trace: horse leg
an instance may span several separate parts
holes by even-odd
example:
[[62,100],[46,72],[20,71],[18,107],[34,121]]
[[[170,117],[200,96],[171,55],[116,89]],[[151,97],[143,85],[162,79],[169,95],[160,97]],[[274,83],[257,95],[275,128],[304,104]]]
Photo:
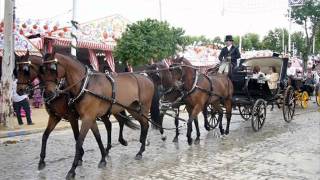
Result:
[[224,136],[225,132],[223,128],[222,122],[223,116],[223,110],[220,105],[219,102],[215,102],[213,105],[214,109],[216,109],[218,113],[219,117],[218,116],[219,129],[222,136],[223,134]]
[[208,111],[206,105],[203,109],[202,113],[204,118],[204,126],[207,131],[210,131],[210,128],[208,120]]
[[[78,115],[72,114],[74,115],[72,115],[68,118],[72,129],[73,131],[75,141],[77,141],[79,136],[79,128],[78,119]],[[82,162],[83,162],[82,158],[84,154],[84,151],[82,147],[81,146],[80,151],[81,156],[79,162],[78,161],[78,166],[82,166]]]
[[109,154],[109,152],[112,147],[111,143],[113,142],[111,142],[112,136],[112,124],[107,116],[102,116],[101,119],[103,122],[107,131],[108,141],[106,151],[107,157]]
[[175,124],[176,130],[176,134],[173,140],[173,142],[178,142],[179,130],[179,111],[175,118]]
[[197,116],[200,112],[202,109],[200,105],[199,104],[195,106],[194,105],[193,109],[189,106],[187,106],[187,110],[189,114],[189,118],[187,124],[187,134],[188,144],[191,145],[192,143],[192,139],[191,135],[192,131],[192,124],[193,120],[197,118]]
[[194,120],[195,128],[196,126],[197,135],[196,139],[194,143],[195,144],[199,144],[200,142],[200,133],[198,121],[198,118],[195,118]]
[[229,130],[230,124],[232,113],[232,101],[230,98],[228,101],[227,99],[225,103],[226,111],[227,125],[225,133],[227,135],[229,134]]
[[89,129],[92,127],[93,123],[94,120],[95,122],[95,119],[86,118],[82,118],[81,130],[80,131],[78,139],[76,143],[76,150],[74,160],[72,164],[72,166],[68,173],[66,177],[66,179],[74,179],[76,172],[75,174],[75,169],[77,168],[79,160],[80,160],[81,154],[81,150],[83,143],[84,140],[87,134]]
[[[97,142],[99,146],[99,148],[101,152],[101,156],[102,156],[100,161],[98,167],[101,168],[105,167],[107,162],[106,162],[105,158],[107,155],[107,153],[105,149],[104,148],[101,138],[98,127],[96,121],[95,121],[92,126],[91,128],[91,132],[92,131]],[[109,135],[108,137],[108,143],[110,143],[111,144],[109,140]],[[105,118],[109,118],[107,117],[102,117]],[[107,121],[111,122],[109,120],[109,119]],[[108,132],[109,134],[109,131]],[[111,141],[111,138],[110,139]]]
[[146,141],[149,125],[149,124],[146,118],[147,118],[148,113],[139,114],[133,111],[129,111],[129,112],[134,118],[138,120],[141,126],[140,140],[141,146],[139,151],[136,155],[135,159],[137,160],[141,160],[142,158],[142,154],[145,150]]
[[118,139],[119,143],[123,145],[123,146],[127,146],[128,145],[127,141],[123,138],[123,133],[124,121],[124,117],[121,116],[126,116],[126,115],[125,111],[123,111],[119,113],[122,115],[114,115],[114,117],[118,120],[120,129],[119,132],[119,137]]
[[44,160],[46,155],[46,150],[47,140],[49,137],[49,136],[52,131],[60,121],[62,119],[55,116],[50,115],[49,118],[49,120],[46,129],[43,134],[42,139],[41,151],[40,156],[40,160],[38,164],[38,170],[40,170],[44,169],[46,165]]

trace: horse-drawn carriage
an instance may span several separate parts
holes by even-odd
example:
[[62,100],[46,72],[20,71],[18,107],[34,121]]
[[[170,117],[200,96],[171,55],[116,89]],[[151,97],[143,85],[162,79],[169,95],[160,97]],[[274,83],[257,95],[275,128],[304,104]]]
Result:
[[[268,57],[256,57],[258,58],[242,59],[240,63],[240,67],[235,69],[231,77],[234,88],[233,99],[233,106],[238,106],[239,114],[245,120],[251,120],[252,127],[254,131],[259,131],[265,123],[267,107],[269,105],[275,104],[282,107],[283,115],[285,121],[290,122],[293,118],[295,110],[295,101],[294,90],[288,83],[286,74],[288,62],[288,58]],[[274,66],[276,69],[276,73],[279,73],[279,78],[277,88],[274,92],[268,87],[268,80],[265,76],[253,77],[252,66],[260,65],[262,73],[267,74],[270,66]],[[212,107],[208,107],[210,116],[209,118],[211,127],[215,127],[217,123],[216,113]]]

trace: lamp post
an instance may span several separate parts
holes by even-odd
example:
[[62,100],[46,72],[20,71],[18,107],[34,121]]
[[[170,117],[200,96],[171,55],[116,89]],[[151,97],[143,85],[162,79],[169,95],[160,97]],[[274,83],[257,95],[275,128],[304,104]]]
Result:
[[73,10],[71,23],[72,27],[71,35],[72,39],[71,46],[71,55],[76,56],[77,52],[76,47],[77,49],[77,38],[76,33],[77,35],[78,24],[77,20],[78,16],[77,12],[78,10],[78,0],[73,0]]
[[162,21],[162,2],[163,1],[159,0],[159,16],[160,14],[159,18],[160,16],[160,21]]

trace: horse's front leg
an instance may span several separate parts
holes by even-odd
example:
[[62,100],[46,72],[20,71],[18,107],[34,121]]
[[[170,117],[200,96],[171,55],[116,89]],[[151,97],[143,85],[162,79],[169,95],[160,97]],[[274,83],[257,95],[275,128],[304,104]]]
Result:
[[76,150],[74,160],[72,164],[72,166],[68,173],[66,177],[66,179],[74,179],[76,173],[75,172],[76,169],[78,165],[78,163],[81,157],[81,149],[85,138],[88,132],[88,131],[92,126],[95,120],[94,118],[84,117],[86,118],[81,118],[82,120],[81,128],[78,139],[76,143]]
[[175,124],[176,130],[176,134],[173,140],[173,142],[178,142],[179,130],[179,112],[178,112],[175,117]]
[[41,147],[40,160],[38,164],[38,170],[40,170],[44,169],[46,165],[45,163],[46,151],[47,139],[48,139],[50,134],[59,122],[60,122],[61,118],[59,117],[54,116],[50,115],[46,130],[44,132],[42,138],[42,143]]
[[193,140],[192,139],[191,135],[192,133],[192,124],[193,120],[197,118],[197,116],[200,112],[202,109],[200,104],[197,104],[197,105],[192,108],[193,107],[188,106],[186,107],[189,115],[189,118],[187,124],[187,134],[188,144],[191,145]]
[[102,116],[101,119],[103,122],[107,131],[107,134],[108,138],[107,136],[108,141],[106,151],[107,157],[109,154],[109,152],[112,147],[111,142],[112,144],[111,140],[112,142],[112,124],[108,117],[109,116]]
[[200,133],[198,120],[197,116],[194,120],[195,128],[196,126],[197,135],[196,139],[194,143],[195,144],[199,144],[200,142]]
[[230,124],[232,113],[232,99],[229,99],[225,101],[226,112],[227,124],[225,134],[227,135],[229,134],[229,130]]

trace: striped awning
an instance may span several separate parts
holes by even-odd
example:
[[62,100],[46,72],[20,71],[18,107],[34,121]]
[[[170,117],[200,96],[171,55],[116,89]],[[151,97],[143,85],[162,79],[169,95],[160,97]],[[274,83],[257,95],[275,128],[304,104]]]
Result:
[[[91,49],[107,51],[113,51],[114,47],[115,47],[115,43],[107,43],[109,44],[101,43],[91,42],[79,41],[77,45],[77,47],[82,48]],[[71,39],[57,38],[51,38],[49,39],[53,39],[53,44],[51,45],[55,46],[70,47],[71,45]]]
[[[16,50],[15,53],[17,56],[22,56],[26,54],[27,50]],[[40,56],[42,56],[40,52],[36,51],[29,51],[30,55],[34,55],[42,57]],[[3,57],[3,49],[0,49],[0,57]]]

